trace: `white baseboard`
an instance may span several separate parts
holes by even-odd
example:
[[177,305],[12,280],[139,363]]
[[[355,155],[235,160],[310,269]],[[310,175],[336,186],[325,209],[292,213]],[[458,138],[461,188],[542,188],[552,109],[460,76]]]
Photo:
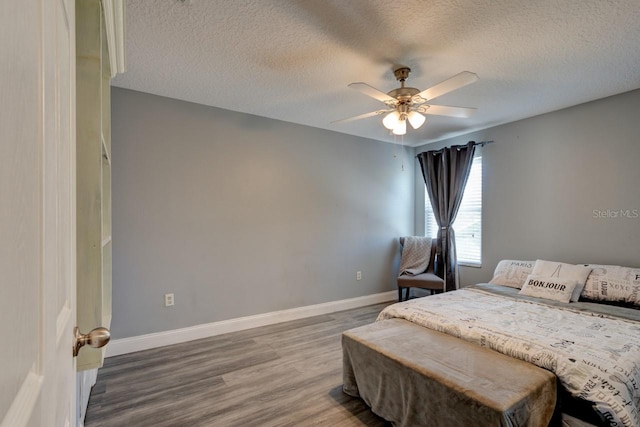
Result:
[[341,311],[394,300],[397,298],[397,290],[382,293],[312,305],[255,315],[227,320],[167,331],[113,340],[106,347],[106,357],[115,356],[155,348],[228,333],[294,320]]

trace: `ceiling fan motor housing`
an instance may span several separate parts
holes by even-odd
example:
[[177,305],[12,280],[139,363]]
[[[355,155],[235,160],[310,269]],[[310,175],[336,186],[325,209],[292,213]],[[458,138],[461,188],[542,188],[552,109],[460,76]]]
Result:
[[416,88],[404,86],[405,81],[408,77],[411,70],[409,67],[401,67],[394,70],[394,74],[397,80],[401,83],[401,87],[388,92],[389,96],[396,99],[398,103],[398,111],[402,113],[406,113],[408,108],[412,103],[412,97],[420,92],[420,90]]
[[412,97],[420,92],[420,90],[416,88],[410,87],[401,87],[388,92],[388,95],[398,100],[399,102],[408,101],[410,102]]

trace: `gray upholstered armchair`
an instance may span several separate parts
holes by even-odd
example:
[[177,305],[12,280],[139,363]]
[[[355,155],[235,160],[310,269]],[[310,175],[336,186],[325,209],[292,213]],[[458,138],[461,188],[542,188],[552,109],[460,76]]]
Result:
[[[408,275],[400,275],[398,278],[398,287],[399,301],[404,301],[409,299],[410,293],[410,288],[414,287],[417,288],[428,289],[431,293],[444,291],[445,283],[443,279],[436,275],[434,271],[436,248],[436,239],[432,239],[431,253],[427,270],[423,273],[414,276]],[[404,245],[404,239],[400,238],[401,245]],[[406,295],[403,296],[404,290],[406,290]]]

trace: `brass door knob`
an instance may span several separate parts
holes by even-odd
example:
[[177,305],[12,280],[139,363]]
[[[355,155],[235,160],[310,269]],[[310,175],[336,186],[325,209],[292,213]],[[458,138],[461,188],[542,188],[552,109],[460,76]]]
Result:
[[75,344],[73,350],[73,356],[76,357],[81,347],[82,347],[86,344],[94,348],[98,348],[102,347],[108,343],[110,339],[110,332],[107,328],[101,327],[96,328],[91,331],[87,334],[81,334],[77,326],[74,329],[75,340]]

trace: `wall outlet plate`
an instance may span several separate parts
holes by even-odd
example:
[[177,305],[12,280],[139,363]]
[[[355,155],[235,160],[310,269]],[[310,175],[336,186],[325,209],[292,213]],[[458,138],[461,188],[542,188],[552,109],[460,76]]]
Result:
[[164,295],[165,301],[165,307],[173,306],[175,302],[173,293],[169,293]]
[[356,274],[356,280],[360,281],[362,278],[362,273],[361,271],[357,271]]

